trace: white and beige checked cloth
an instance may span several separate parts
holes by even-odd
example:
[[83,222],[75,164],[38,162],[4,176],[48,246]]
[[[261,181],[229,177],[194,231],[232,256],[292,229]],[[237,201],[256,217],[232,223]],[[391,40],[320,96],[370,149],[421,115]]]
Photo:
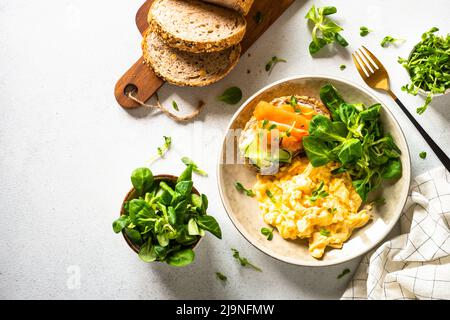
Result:
[[402,235],[384,243],[379,247],[364,257],[348,287],[341,299],[450,299],[450,173],[443,167],[439,167],[415,178],[411,186],[406,204],[403,210],[400,222]]

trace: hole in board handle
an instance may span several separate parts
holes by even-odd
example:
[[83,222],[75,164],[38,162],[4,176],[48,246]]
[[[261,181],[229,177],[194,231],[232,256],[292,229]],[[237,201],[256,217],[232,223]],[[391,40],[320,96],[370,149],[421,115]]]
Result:
[[127,84],[124,89],[123,94],[124,92],[124,95],[128,97],[129,94],[132,93],[136,94],[138,91],[138,89],[136,85],[132,84]]

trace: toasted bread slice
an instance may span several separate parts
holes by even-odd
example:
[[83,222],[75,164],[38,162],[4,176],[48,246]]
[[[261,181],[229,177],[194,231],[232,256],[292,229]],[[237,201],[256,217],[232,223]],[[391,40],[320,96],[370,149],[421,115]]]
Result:
[[142,44],[143,54],[144,60],[154,71],[161,78],[173,84],[183,86],[205,86],[218,81],[226,76],[238,62],[241,48],[239,44],[219,52],[207,53],[192,53],[178,50],[167,45],[150,29],[145,32]]
[[185,51],[197,53],[204,52],[215,52],[220,51],[238,44],[243,39],[246,29],[246,21],[241,14],[230,9],[221,7],[198,0],[155,0],[150,8],[148,19],[153,29],[163,40],[169,46]]
[[234,10],[239,12],[244,15],[247,15],[254,1],[255,0],[202,0],[204,1],[216,4],[220,6],[226,7]]

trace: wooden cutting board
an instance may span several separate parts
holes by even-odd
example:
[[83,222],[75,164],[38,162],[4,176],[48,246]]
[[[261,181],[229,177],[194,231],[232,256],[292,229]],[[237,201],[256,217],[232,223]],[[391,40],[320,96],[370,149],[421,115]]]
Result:
[[[125,108],[135,108],[141,106],[128,97],[127,93],[134,90],[134,94],[137,99],[144,102],[151,98],[156,91],[164,84],[164,81],[156,76],[151,69],[144,62],[142,56],[119,80],[116,84],[115,89],[115,96],[118,103]],[[266,31],[295,0],[255,0],[251,10],[246,18],[247,22],[247,31],[242,43],[242,54]],[[136,15],[136,25],[142,35],[148,26],[147,17],[150,6],[154,0],[147,0],[138,11]],[[262,15],[262,20],[258,24],[255,18],[259,11]]]

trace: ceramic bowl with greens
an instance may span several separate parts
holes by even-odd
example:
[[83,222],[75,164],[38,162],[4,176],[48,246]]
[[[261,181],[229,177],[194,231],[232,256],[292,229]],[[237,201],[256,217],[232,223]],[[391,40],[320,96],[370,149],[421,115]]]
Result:
[[188,165],[185,171],[178,177],[170,175],[162,175],[154,176],[149,168],[139,168],[134,170],[131,176],[133,187],[128,193],[123,202],[120,215],[113,223],[113,229],[115,233],[122,233],[130,248],[136,252],[143,261],[148,262],[160,261],[173,266],[185,266],[193,262],[195,258],[194,249],[207,231],[221,240],[222,235],[220,227],[215,218],[207,214],[208,202],[207,196],[198,192],[193,186],[192,175],[193,165]]

